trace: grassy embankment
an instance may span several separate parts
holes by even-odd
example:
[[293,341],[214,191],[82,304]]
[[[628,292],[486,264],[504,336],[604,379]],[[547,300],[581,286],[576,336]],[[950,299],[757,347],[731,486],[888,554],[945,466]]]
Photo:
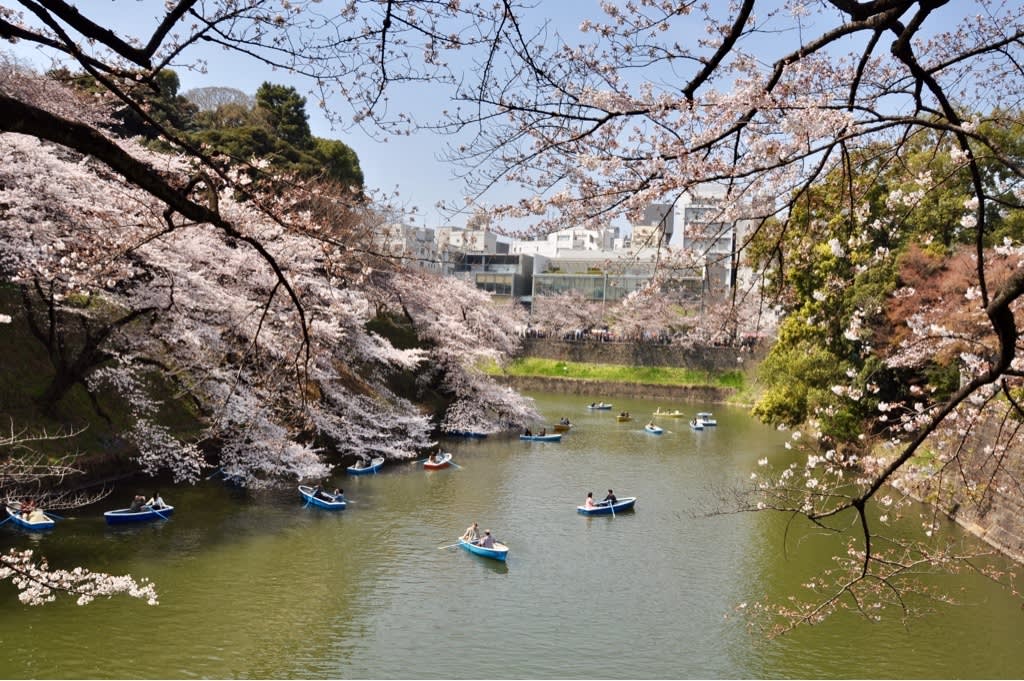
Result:
[[746,372],[735,370],[720,372],[703,371],[680,367],[656,367],[585,363],[533,357],[524,357],[516,360],[502,370],[495,364],[486,368],[491,375],[536,376],[569,380],[592,380],[622,383],[679,386],[706,386],[733,390],[729,402],[748,404],[754,400],[754,382]]

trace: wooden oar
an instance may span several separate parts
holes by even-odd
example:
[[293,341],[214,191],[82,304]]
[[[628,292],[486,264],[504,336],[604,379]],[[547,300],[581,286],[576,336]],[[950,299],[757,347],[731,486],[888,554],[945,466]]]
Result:
[[449,461],[449,465],[457,469],[461,469],[461,466],[460,466],[456,464],[452,461]]
[[223,472],[222,467],[218,467],[218,468],[214,470],[215,471],[204,479],[209,480],[210,480],[217,475],[222,473]]
[[454,544],[438,547],[438,550],[443,549],[445,549],[459,546],[462,542],[462,540],[459,540],[461,541]]

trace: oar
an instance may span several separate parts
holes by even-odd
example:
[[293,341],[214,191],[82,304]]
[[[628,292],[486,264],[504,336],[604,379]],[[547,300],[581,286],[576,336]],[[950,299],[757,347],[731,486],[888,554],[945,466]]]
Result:
[[67,520],[67,518],[51,511],[44,511],[45,515],[57,520]]
[[146,508],[155,513],[162,519],[167,520],[169,520],[169,518],[161,513],[159,510],[151,506],[147,506]]
[[461,469],[461,466],[460,466],[456,464],[452,461],[449,461],[449,465],[457,469]]
[[219,474],[222,474],[222,467],[218,467],[215,471],[204,479],[209,480]]
[[8,517],[1,521],[0,520],[0,525],[2,525],[12,519],[15,516],[9,515],[8,516]]
[[438,550],[443,549],[445,549],[459,546],[461,543],[461,539],[460,542],[453,544],[445,546],[438,547]]

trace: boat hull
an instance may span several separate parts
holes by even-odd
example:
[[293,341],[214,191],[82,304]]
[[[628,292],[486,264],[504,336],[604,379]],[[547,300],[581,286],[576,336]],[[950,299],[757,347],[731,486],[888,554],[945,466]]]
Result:
[[528,441],[551,442],[559,442],[562,437],[562,433],[554,433],[556,434],[536,435],[519,435],[520,440]]
[[426,470],[438,470],[450,467],[453,454],[445,452],[442,456],[440,461],[433,462],[428,459],[423,465]]
[[614,505],[597,505],[593,508],[587,508],[584,506],[577,506],[577,512],[583,515],[591,516],[604,515],[613,515],[613,511],[617,513],[633,510],[637,499],[636,497],[629,497],[618,499]]
[[663,412],[659,410],[654,412],[653,415],[657,417],[676,418],[681,418],[685,416],[685,413],[677,410],[669,412]]
[[[303,499],[309,504],[327,510],[343,510],[347,507],[347,502],[343,500],[330,501],[314,495],[314,488],[303,485],[299,485],[298,490]],[[326,494],[334,499],[334,495]]]
[[573,424],[555,424],[551,429],[556,433],[563,433],[568,432],[571,428]]
[[596,404],[588,405],[587,408],[591,410],[611,410],[613,405],[611,404],[599,403],[601,404]]
[[493,548],[488,548],[476,545],[460,538],[459,542],[459,546],[465,550],[476,555],[495,560],[505,562],[509,551],[508,547],[496,541]]
[[30,531],[46,531],[54,528],[56,523],[53,519],[48,516],[46,521],[42,521],[32,522],[26,519],[22,518],[18,509],[7,507],[7,512],[12,522],[17,526]]
[[149,508],[134,512],[127,508],[111,510],[104,513],[105,522],[110,525],[146,522],[157,520],[166,520],[168,516],[172,514],[174,510],[174,506],[167,506],[159,509],[159,514],[156,510]]
[[643,428],[647,433],[655,435],[660,435],[664,432],[662,428],[655,426],[653,427],[648,425]]
[[364,475],[377,473],[383,465],[384,461],[384,457],[377,457],[371,461],[370,465],[364,468],[357,468],[353,466],[347,467],[346,470],[349,475]]
[[483,439],[487,437],[487,433],[472,431],[447,431],[445,434],[451,437],[457,437],[475,439]]

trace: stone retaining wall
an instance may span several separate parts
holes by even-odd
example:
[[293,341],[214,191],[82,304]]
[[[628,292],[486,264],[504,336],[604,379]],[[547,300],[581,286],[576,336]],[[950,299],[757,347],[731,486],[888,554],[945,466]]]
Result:
[[945,487],[954,486],[951,502],[949,491],[937,495],[944,500],[939,508],[968,531],[1017,562],[1024,563],[1024,496],[1019,483],[1024,477],[1024,442],[1012,442],[1004,456],[998,457],[989,450],[998,437],[998,430],[1004,423],[1001,418],[993,418],[976,426],[963,444],[956,442],[941,445],[930,440],[926,445],[934,447],[954,447],[960,450],[961,465],[975,479],[991,481],[990,487],[979,500],[970,498],[959,484],[960,479],[955,471],[926,477],[924,483],[908,484],[906,478],[897,482],[897,486],[924,502],[933,502],[936,496],[931,486],[940,483]]
[[564,394],[585,395],[591,401],[600,401],[610,396],[637,398],[660,399],[696,403],[722,403],[735,392],[733,388],[722,388],[707,386],[682,386],[612,382],[584,379],[567,379],[548,377],[500,376],[497,380],[522,392],[547,392]]

